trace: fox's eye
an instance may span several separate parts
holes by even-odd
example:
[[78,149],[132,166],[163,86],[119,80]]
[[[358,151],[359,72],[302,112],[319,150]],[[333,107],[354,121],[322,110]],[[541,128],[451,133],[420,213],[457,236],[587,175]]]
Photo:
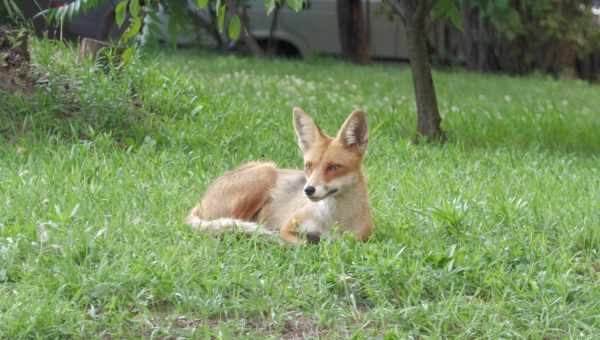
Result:
[[310,162],[306,162],[305,164],[305,168],[306,170],[310,170],[312,166],[312,163]]
[[337,164],[331,164],[327,166],[326,171],[337,171],[340,167],[341,169],[341,165]]

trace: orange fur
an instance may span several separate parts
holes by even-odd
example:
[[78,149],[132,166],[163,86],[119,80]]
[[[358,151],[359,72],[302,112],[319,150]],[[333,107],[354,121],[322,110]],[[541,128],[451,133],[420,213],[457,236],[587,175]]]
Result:
[[[335,138],[328,137],[313,121],[311,117],[298,108],[294,108],[294,125],[306,165],[304,171],[277,168],[273,163],[251,162],[221,176],[208,188],[201,201],[190,213],[186,222],[205,230],[222,230],[226,227],[233,228],[237,224],[241,225],[246,232],[254,232],[260,230],[248,222],[254,222],[267,228],[265,233],[276,232],[288,243],[297,244],[307,243],[307,239],[313,242],[329,232],[333,225],[339,226],[341,230],[352,232],[360,240],[368,239],[373,230],[368,197],[366,180],[362,171],[362,162],[367,143],[367,127],[364,113],[356,111],[349,116]],[[314,189],[314,194],[304,193],[310,186]]]

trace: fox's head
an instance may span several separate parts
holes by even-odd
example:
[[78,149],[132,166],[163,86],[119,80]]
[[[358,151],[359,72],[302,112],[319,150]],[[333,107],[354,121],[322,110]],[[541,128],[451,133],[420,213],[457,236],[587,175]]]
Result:
[[304,190],[305,195],[312,201],[318,201],[333,196],[342,194],[359,182],[363,180],[361,170],[362,160],[368,144],[368,130],[365,114],[361,111],[353,111],[343,124],[335,138],[329,137],[314,123],[313,119],[300,108],[293,108],[293,115],[294,126],[298,139],[299,145],[304,157],[304,169],[307,180]]

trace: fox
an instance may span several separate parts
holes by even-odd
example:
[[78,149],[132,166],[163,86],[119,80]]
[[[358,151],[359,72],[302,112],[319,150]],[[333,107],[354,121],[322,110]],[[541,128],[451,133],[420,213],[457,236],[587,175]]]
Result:
[[374,229],[371,215],[367,184],[362,165],[368,142],[368,128],[365,112],[355,109],[344,122],[335,137],[329,137],[299,106],[292,109],[294,128],[298,144],[304,160],[304,170],[278,168],[274,162],[252,161],[225,173],[210,184],[199,202],[187,216],[185,223],[200,231],[219,233],[236,230],[244,233],[279,236],[284,242],[295,245],[318,243],[324,237],[329,236],[334,226],[341,232],[351,232],[360,241],[368,240]]

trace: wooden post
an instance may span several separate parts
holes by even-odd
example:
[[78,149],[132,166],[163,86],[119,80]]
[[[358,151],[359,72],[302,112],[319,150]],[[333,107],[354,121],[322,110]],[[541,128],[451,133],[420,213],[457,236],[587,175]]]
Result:
[[80,43],[79,50],[79,57],[78,61],[81,63],[85,58],[90,58],[95,61],[101,49],[105,48],[109,48],[111,46],[109,43],[102,41],[89,38],[83,38]]

